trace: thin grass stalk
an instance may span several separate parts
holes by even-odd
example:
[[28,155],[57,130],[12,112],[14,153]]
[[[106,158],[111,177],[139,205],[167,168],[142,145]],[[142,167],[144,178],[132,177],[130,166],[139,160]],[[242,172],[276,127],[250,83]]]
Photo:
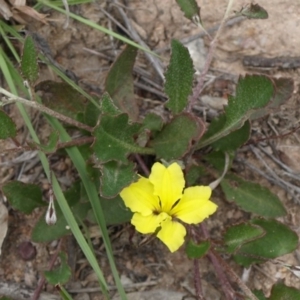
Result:
[[[65,198],[56,178],[54,174],[52,177],[53,190],[57,200],[68,223],[74,236],[85,255],[91,266],[94,270],[97,275],[99,282],[101,287],[104,287],[103,292],[109,300],[107,289],[107,284],[100,268],[96,259],[88,245],[83,235],[80,230],[78,225]],[[16,81],[20,87],[22,84],[22,79],[9,60],[1,48],[0,49],[0,66],[7,83],[10,89],[13,94],[18,95],[17,89],[15,83]],[[16,103],[22,117],[33,139],[36,143],[40,143],[39,139],[33,127],[29,117],[24,107],[21,103]],[[42,151],[38,151],[38,155],[39,157],[45,173],[50,182],[50,169],[48,161],[46,155]]]

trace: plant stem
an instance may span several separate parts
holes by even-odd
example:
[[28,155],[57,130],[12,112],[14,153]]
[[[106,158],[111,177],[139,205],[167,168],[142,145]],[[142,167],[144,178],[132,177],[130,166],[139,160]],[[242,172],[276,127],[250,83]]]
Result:
[[225,274],[213,252],[210,249],[210,253],[209,251],[208,256],[212,263],[215,269],[216,274],[219,279],[224,293],[227,300],[228,299],[232,300],[236,299],[234,290],[233,289]]
[[[193,260],[194,266],[194,284],[196,296],[198,300],[204,300],[203,291],[201,281],[200,272],[200,268],[199,259],[195,259]],[[198,243],[201,241],[197,234],[197,232],[194,227],[191,226],[190,229],[190,233],[196,243]]]
[[92,133],[93,129],[93,128],[87,125],[77,121],[73,119],[63,115],[55,111],[50,109],[43,105],[36,102],[25,99],[17,96],[0,87],[0,93],[4,94],[6,97],[1,98],[2,104],[8,104],[16,102],[21,103],[27,106],[31,107],[49,115],[55,118],[71,125],[87,131]]
[[144,161],[139,154],[134,154],[135,158],[137,161],[139,165],[143,171],[146,176],[149,177],[150,172]]
[[[81,137],[72,140],[68,142],[61,142],[56,145],[55,150],[62,149],[75,146],[80,146],[86,144],[92,144],[94,141],[94,137]],[[15,148],[1,149],[1,154],[8,153],[16,153],[20,152],[29,151],[41,150],[39,146],[34,147],[34,145],[26,146],[18,145]],[[53,153],[50,151],[44,151],[47,153]]]
[[[214,267],[216,274],[217,278],[219,279],[221,286],[226,298],[230,300],[235,299],[235,293],[231,286],[229,281],[228,280],[222,267],[212,251],[211,249],[208,255],[208,256],[212,263]],[[205,224],[201,223],[200,225],[205,239],[209,239],[210,238]]]
[[202,287],[200,277],[200,268],[199,259],[195,259],[193,260],[194,264],[194,284],[195,288],[196,296],[198,300],[204,300],[203,294],[202,291]]
[[225,269],[228,274],[239,286],[239,287],[250,300],[259,300],[252,292],[244,283],[239,277],[225,261],[216,253],[212,250],[211,251],[211,252],[219,262]]

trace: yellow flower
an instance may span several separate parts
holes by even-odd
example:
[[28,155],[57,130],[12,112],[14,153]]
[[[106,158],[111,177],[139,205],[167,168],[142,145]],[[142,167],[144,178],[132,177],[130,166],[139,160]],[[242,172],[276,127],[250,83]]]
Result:
[[152,168],[149,178],[140,177],[138,181],[123,189],[120,195],[124,201],[126,206],[134,213],[131,222],[139,232],[145,234],[156,233],[157,237],[173,252],[177,250],[184,242],[184,238],[186,234],[186,229],[179,221],[189,224],[196,224],[201,222],[216,211],[217,205],[210,201],[211,192],[211,188],[207,186],[197,186],[184,189],[185,183],[184,176],[179,164],[174,163],[167,167],[160,163],[155,163]]

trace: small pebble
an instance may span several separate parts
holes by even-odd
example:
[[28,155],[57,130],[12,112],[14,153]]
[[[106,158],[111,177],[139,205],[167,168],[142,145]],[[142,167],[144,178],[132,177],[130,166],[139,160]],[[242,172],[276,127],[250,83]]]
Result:
[[18,248],[18,253],[22,259],[26,261],[31,260],[35,258],[37,252],[35,247],[31,242],[27,241],[25,241],[20,244]]

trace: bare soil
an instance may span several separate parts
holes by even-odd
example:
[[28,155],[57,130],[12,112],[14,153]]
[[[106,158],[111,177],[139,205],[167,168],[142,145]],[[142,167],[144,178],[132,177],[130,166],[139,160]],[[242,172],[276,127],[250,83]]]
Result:
[[[262,0],[258,3],[268,11],[270,17],[265,20],[243,20],[231,26],[225,27],[221,35],[210,74],[229,83],[223,86],[221,81],[215,80],[220,84],[211,84],[206,91],[209,96],[216,96],[226,101],[227,94],[233,91],[236,77],[248,73],[262,73],[278,77],[290,77],[296,82],[293,96],[277,111],[272,112],[263,121],[253,122],[253,138],[274,135],[283,135],[282,138],[269,140],[262,146],[272,155],[278,157],[300,177],[299,148],[300,140],[299,131],[283,136],[299,124],[299,69],[277,70],[246,69],[241,62],[245,55],[259,55],[268,57],[291,56],[300,56],[300,4],[296,1]],[[182,249],[172,255],[157,239],[141,248],[137,246],[141,238],[137,233],[130,239],[132,233],[128,225],[111,228],[111,234],[116,262],[124,283],[128,292],[140,292],[136,299],[142,299],[144,293],[149,299],[175,299],[183,295],[192,296],[194,275],[192,261],[187,259]],[[37,210],[31,216],[24,216],[10,209],[9,214],[9,230],[3,245],[0,263],[0,279],[11,286],[30,291],[35,290],[44,270],[48,270],[52,255],[56,252],[58,246],[67,251],[73,265],[73,278],[67,288],[74,293],[76,299],[103,299],[100,292],[90,290],[98,286],[96,277],[71,237],[47,245],[35,244],[37,253],[33,260],[26,261],[21,258],[18,248],[22,241],[30,241],[31,230],[41,213]],[[48,10],[52,21],[45,25],[34,22],[28,25],[28,29],[39,34],[48,42],[54,59],[62,66],[75,74],[80,85],[92,94],[101,95],[105,78],[109,67],[122,46],[120,42],[71,19],[67,29],[62,28],[66,18],[59,13]],[[169,47],[171,39],[191,39],[202,30],[186,19],[173,0],[160,1],[156,0],[132,0],[125,4],[125,11],[135,30],[151,49],[158,50],[164,59],[163,66],[167,66],[170,55]],[[265,162],[270,165],[272,170],[282,178],[294,186],[299,186],[299,179],[288,178],[282,168],[265,156],[261,161],[247,145],[238,155],[238,160],[234,166],[241,176],[254,182],[259,182],[281,198],[287,209],[288,216],[278,219],[289,226],[299,234],[300,217],[299,210],[299,200],[291,187],[279,186],[243,164],[249,163],[266,174]],[[247,277],[245,281],[250,288],[261,289],[268,295],[271,287],[275,282],[282,281],[286,284],[300,289],[300,280],[285,268],[270,262],[254,267],[247,276],[244,270],[229,262],[238,275]],[[17,178],[21,181],[39,183],[46,191],[49,186],[43,175],[36,156],[28,156],[21,162],[16,161],[17,154],[6,154],[0,156],[0,163],[13,162],[8,165],[1,164],[1,183]],[[219,239],[226,226],[248,219],[250,215],[240,211],[237,207],[225,201],[224,196],[220,190],[216,190],[212,198],[219,206],[217,213],[206,222],[213,238]],[[93,4],[75,5],[71,10],[104,26],[120,32],[122,31],[104,12],[108,13],[126,26],[114,5],[108,1],[97,1]],[[155,109],[161,112],[161,94],[163,82],[143,54],[139,54],[136,65],[145,71],[147,76],[159,86],[156,94],[137,87],[137,92],[140,98],[147,98],[147,104],[143,101],[143,109]],[[207,30],[219,24],[226,8],[227,0],[202,0],[200,4],[202,21]],[[202,282],[207,300],[224,299],[213,269],[209,261],[203,258],[200,269]],[[56,174],[60,174],[60,181],[66,187],[70,186],[75,178],[69,159],[56,155],[51,157],[52,166]],[[95,230],[93,240],[100,265],[108,279],[108,284],[114,285],[104,251],[100,233]],[[36,112],[31,111],[32,116],[41,135],[45,137],[49,135],[49,129]],[[20,140],[24,140],[28,134],[16,110],[11,109],[11,115],[17,123]],[[299,251],[279,259],[285,263],[291,265],[300,265]],[[56,76],[45,65],[40,72],[40,81],[48,79],[57,80]],[[169,295],[155,297],[145,293],[145,291],[167,291]],[[48,292],[44,299],[50,299],[48,294],[57,295],[54,289],[46,284],[43,292]],[[205,53],[209,45],[208,36],[203,36],[203,49]],[[236,1],[233,10],[240,10],[243,3]],[[1,141],[0,148],[7,148],[13,146]],[[169,294],[176,291],[181,294]]]

